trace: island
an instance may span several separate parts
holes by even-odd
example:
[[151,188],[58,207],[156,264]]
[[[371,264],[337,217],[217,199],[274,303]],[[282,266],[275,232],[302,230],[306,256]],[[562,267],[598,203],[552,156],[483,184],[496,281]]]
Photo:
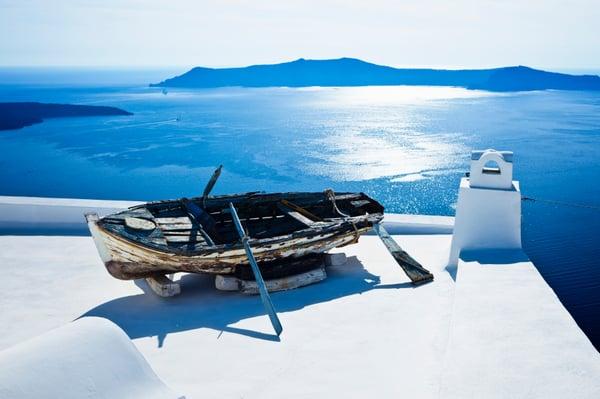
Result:
[[600,90],[600,77],[593,75],[573,75],[543,71],[523,66],[516,66],[488,69],[451,70],[433,69],[403,69],[379,65],[352,58],[341,58],[328,60],[312,60],[300,59],[290,62],[267,65],[258,65],[236,68],[216,68],[196,67],[180,75],[149,86],[154,87],[208,88],[232,86],[249,87],[259,87],[356,86],[391,85],[436,86],[451,86],[492,91],[524,91],[554,89],[561,90]]
[[18,129],[38,123],[42,123],[44,119],[51,118],[73,117],[96,116],[134,115],[132,113],[115,107],[65,104],[56,104],[33,102],[4,102],[0,104],[0,130],[9,130]]

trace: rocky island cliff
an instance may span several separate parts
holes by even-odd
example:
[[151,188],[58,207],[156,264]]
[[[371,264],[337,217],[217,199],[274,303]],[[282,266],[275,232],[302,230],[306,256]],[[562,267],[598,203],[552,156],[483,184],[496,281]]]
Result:
[[290,62],[266,65],[257,65],[235,68],[216,68],[196,67],[181,75],[150,85],[154,87],[208,88],[232,86],[249,87],[264,87],[349,86],[402,85],[451,86],[493,91],[523,91],[552,89],[563,90],[600,90],[600,77],[593,75],[573,75],[544,71],[522,66],[469,70],[413,69],[403,69],[373,64],[358,59],[342,58],[329,60],[312,60],[300,59]]
[[18,129],[38,123],[48,118],[75,117],[93,116],[132,115],[132,113],[115,107],[65,104],[53,104],[34,102],[6,102],[0,104],[0,130],[7,130]]

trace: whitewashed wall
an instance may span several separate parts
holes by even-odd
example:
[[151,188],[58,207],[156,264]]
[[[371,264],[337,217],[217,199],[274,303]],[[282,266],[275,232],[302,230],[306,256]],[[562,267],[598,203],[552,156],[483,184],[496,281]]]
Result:
[[[0,234],[46,234],[69,235],[89,235],[83,213],[95,212],[102,216],[139,204],[139,201],[123,201],[53,198],[0,196]],[[390,214],[385,215],[384,225],[390,234],[452,234],[454,218],[441,216]]]
[[76,199],[28,197],[18,197],[0,196],[0,234],[67,234],[85,235],[89,234],[83,213],[90,212],[96,212],[102,216],[140,203],[133,201],[119,201]]

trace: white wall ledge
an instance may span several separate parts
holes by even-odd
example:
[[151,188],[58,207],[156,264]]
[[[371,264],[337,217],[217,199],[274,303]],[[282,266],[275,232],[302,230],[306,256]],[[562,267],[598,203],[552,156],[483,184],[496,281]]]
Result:
[[0,196],[0,234],[18,234],[31,235],[36,234],[43,235],[47,234],[58,235],[90,235],[84,217],[85,212],[95,212],[102,216],[139,204],[139,201],[120,201],[104,200],[57,198],[28,197]]
[[[32,197],[0,196],[0,235],[8,235],[12,234],[23,235],[90,235],[84,217],[85,212],[95,212],[102,216],[142,203],[141,201],[126,201],[82,199]],[[384,225],[390,234],[452,234],[454,218],[446,216],[417,215],[385,213]]]

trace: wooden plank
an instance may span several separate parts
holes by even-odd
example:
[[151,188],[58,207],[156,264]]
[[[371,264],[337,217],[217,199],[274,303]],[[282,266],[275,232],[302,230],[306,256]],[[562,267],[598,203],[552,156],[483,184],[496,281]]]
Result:
[[159,225],[159,227],[162,231],[166,232],[172,230],[191,230],[193,226],[191,223],[183,224],[184,223],[180,223],[176,224],[173,224]]
[[177,243],[175,242],[183,243],[188,242],[203,243],[205,242],[204,237],[198,234],[194,237],[190,237],[189,235],[183,235],[165,236],[166,241],[170,243]]
[[299,222],[307,226],[307,227],[311,227],[313,226],[315,222],[314,222],[298,212],[294,211],[289,211],[285,213]]
[[179,283],[174,282],[164,275],[158,274],[151,277],[145,279],[149,287],[158,295],[162,297],[170,297],[178,295],[181,291]]
[[172,236],[185,236],[189,237],[190,235],[190,231],[192,230],[171,230],[167,231],[164,231],[163,234],[165,237]]
[[162,225],[165,224],[191,224],[189,217],[185,216],[180,216],[182,217],[158,217],[154,218],[155,222]]
[[[322,266],[313,270],[298,274],[269,280],[265,280],[266,289],[270,292],[284,291],[301,287],[320,282],[327,278],[327,274]],[[254,295],[259,294],[259,288],[256,281],[242,280],[234,276],[226,275],[217,275],[215,282],[216,289],[227,291],[239,291],[244,294]]]
[[281,200],[281,202],[277,204],[278,208],[287,215],[293,218],[308,227],[312,227],[315,223],[316,220],[321,220],[307,211],[300,207],[285,200]]
[[280,202],[280,203],[289,208],[301,214],[310,220],[315,221],[321,221],[322,219],[310,212],[304,208],[284,199],[283,198]]
[[374,227],[375,231],[398,264],[404,271],[411,280],[414,285],[417,285],[433,281],[434,276],[426,269],[400,247],[392,237],[388,233],[381,224],[375,222]]
[[131,229],[141,231],[145,231],[149,232],[154,230],[157,226],[153,220],[140,218],[136,217],[125,217],[125,226]]
[[[283,291],[297,288],[320,282],[327,278],[327,274],[323,268],[319,268],[307,272],[291,276],[283,277],[278,279],[268,280],[265,283],[267,290],[271,292]],[[240,293],[254,295],[258,294],[258,286],[256,281],[246,281],[242,280],[240,284]]]

